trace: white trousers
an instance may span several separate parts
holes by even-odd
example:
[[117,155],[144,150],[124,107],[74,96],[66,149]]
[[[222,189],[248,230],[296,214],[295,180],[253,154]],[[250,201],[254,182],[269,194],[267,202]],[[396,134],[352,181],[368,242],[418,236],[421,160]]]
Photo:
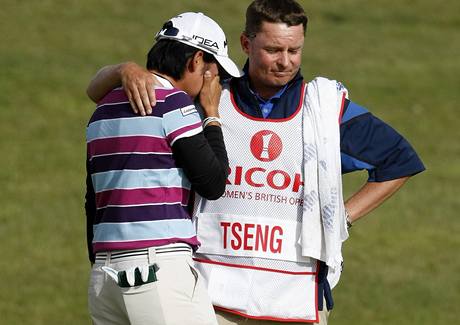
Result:
[[[134,254],[130,251],[114,252],[103,253],[102,258],[96,254],[96,262],[92,268],[88,293],[89,310],[94,325],[181,325],[185,324],[196,325],[218,325],[215,314],[201,277],[194,267],[190,252],[165,253],[165,245],[160,248],[148,248],[144,254]],[[158,264],[157,281],[133,287],[124,288],[120,286],[100,268],[105,265],[117,271],[122,271],[136,266]]]

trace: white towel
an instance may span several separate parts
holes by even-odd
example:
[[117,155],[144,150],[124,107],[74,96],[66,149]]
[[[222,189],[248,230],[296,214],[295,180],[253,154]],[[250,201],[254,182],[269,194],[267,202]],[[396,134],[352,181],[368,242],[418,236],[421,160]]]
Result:
[[[307,85],[303,115],[304,171],[304,200],[302,222],[302,229],[300,241],[302,249],[302,255],[315,258],[325,262],[330,267],[332,272],[340,274],[342,259],[341,247],[343,241],[348,238],[348,234],[342,192],[342,182],[340,152],[340,139],[339,120],[342,106],[343,96],[347,95],[346,89],[338,82],[321,77],[317,77]],[[331,283],[332,287],[337,283]]]

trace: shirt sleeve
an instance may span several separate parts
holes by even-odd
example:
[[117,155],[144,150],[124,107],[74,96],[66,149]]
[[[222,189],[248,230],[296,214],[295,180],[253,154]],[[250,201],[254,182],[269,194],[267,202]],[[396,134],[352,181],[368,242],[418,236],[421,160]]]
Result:
[[218,126],[207,126],[204,131],[196,135],[179,139],[173,146],[173,151],[174,157],[178,166],[182,167],[185,173],[192,185],[192,189],[205,198],[211,200],[218,199],[224,193],[229,169],[228,159],[221,128]]
[[341,139],[341,148],[342,172],[346,173],[358,170],[367,170],[369,175],[368,181],[382,182],[416,174],[422,172],[425,168],[421,160],[414,149],[406,139],[390,126],[373,115],[365,108],[347,100],[346,101],[340,127]]
[[190,97],[185,92],[179,91],[166,98],[166,105],[169,109],[163,115],[163,128],[166,135],[166,138],[170,146],[173,146],[175,142],[179,139],[196,135],[202,131],[201,119]]

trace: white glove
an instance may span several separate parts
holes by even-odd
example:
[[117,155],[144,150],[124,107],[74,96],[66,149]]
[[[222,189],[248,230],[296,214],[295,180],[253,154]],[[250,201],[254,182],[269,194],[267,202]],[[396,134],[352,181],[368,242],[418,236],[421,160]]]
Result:
[[149,265],[143,265],[139,267],[138,267],[141,274],[142,281],[144,282],[144,283],[148,281],[149,275]]
[[[147,264],[143,264],[145,265],[136,266],[125,270],[126,276],[127,281],[130,286],[135,286],[135,274],[137,268],[140,272],[141,278],[144,283],[148,281],[149,275],[149,265]],[[102,270],[107,274],[118,284],[120,284],[118,274],[119,272],[115,270],[112,268],[106,266],[102,266]]]
[[106,266],[101,266],[102,270],[108,275],[118,284],[118,272],[115,270],[111,268]]
[[130,286],[135,286],[135,273],[137,268],[141,274],[141,278],[144,283],[148,280],[149,274],[149,265],[145,264],[146,265],[142,265],[130,268],[126,270],[125,269],[127,280]]

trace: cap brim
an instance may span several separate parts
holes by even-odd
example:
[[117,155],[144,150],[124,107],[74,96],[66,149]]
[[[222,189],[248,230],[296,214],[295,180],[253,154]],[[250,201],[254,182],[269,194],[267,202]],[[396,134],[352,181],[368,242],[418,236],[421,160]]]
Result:
[[215,55],[214,56],[219,63],[225,71],[233,77],[241,77],[243,74],[236,64],[229,58],[227,57]]

